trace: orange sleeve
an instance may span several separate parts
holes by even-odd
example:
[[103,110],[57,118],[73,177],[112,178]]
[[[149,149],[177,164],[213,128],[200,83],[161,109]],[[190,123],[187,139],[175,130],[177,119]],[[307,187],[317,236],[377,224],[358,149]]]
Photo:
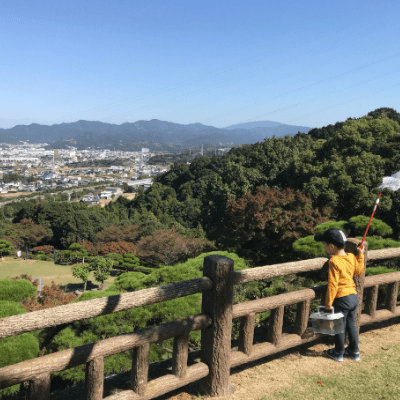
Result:
[[364,254],[359,253],[358,257],[356,260],[356,264],[354,273],[357,275],[361,275],[364,271]]
[[326,297],[326,305],[328,306],[332,306],[332,304],[336,296],[338,290],[339,282],[339,272],[335,264],[331,261],[329,261],[328,283],[328,287]]

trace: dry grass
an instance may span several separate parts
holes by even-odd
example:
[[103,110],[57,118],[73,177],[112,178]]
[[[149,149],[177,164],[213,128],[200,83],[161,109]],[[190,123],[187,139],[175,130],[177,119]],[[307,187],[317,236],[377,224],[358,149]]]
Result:
[[134,197],[135,199],[136,193],[125,193],[123,194],[122,195],[122,196],[130,200],[132,200]]
[[9,198],[16,197],[24,195],[27,195],[31,193],[29,192],[18,192],[14,193],[4,193],[0,194],[0,198]]
[[[361,361],[357,362],[347,359],[342,362],[336,362],[326,357],[324,352],[333,345],[319,344],[305,346],[273,356],[267,357],[256,362],[232,369],[230,381],[235,387],[235,393],[218,399],[223,400],[328,400],[395,400],[400,399],[400,318],[375,325],[373,329],[360,333],[360,351]],[[161,400],[184,400],[207,399],[198,394],[198,386],[194,384],[188,388],[179,390],[168,396],[163,396]]]
[[[100,206],[103,207],[112,201],[118,200],[117,199],[119,196],[112,199],[100,199]],[[135,197],[136,193],[126,193],[119,195],[122,196],[128,199],[128,200],[132,200]]]
[[[360,338],[360,352],[361,362],[355,362],[345,358],[343,362],[336,362],[326,357],[324,353],[332,345],[319,344],[293,352],[284,356],[262,364],[232,374],[231,381],[236,389],[234,394],[221,398],[221,400],[237,400],[241,399],[252,400],[281,399],[332,400],[377,399],[400,399],[400,324],[400,319],[396,320],[397,324],[382,328],[361,333]],[[318,384],[320,380],[324,385]]]

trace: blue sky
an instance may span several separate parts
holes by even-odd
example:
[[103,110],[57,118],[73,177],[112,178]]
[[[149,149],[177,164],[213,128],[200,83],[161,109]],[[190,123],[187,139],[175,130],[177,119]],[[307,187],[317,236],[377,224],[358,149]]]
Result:
[[197,0],[89,1],[22,1],[15,0],[0,2],[0,128],[9,128],[19,124],[41,123],[48,125],[76,121],[81,119],[117,123],[156,119],[186,124],[198,122],[219,127],[250,121],[269,120],[295,125],[323,126],[352,117],[360,117],[379,107],[391,107],[400,112],[400,7],[397,0],[276,1]]

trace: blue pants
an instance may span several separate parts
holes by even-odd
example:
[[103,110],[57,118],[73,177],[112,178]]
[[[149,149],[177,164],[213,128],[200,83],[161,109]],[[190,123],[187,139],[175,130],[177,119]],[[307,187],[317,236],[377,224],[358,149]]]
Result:
[[359,353],[359,342],[358,331],[355,324],[356,314],[359,302],[359,298],[356,294],[353,294],[342,297],[334,299],[333,305],[335,313],[340,312],[344,314],[344,332],[340,334],[335,334],[335,352],[338,354],[344,354],[345,348],[344,341],[345,343],[345,332],[348,331],[349,342],[348,351],[351,353]]

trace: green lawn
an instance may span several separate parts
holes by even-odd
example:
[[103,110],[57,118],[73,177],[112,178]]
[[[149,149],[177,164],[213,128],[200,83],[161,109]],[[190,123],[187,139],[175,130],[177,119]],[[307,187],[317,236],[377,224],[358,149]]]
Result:
[[[31,260],[25,260],[21,258],[5,257],[4,262],[0,262],[0,279],[11,278],[25,274],[29,275],[36,278],[41,278],[45,284],[50,284],[53,279],[56,283],[60,283],[63,285],[70,283],[77,283],[82,282],[77,278],[73,277],[71,271],[71,266],[59,265],[49,261]],[[104,283],[108,286],[115,281],[115,277],[109,277]],[[88,279],[92,279],[93,283],[97,284],[94,280],[93,273],[91,273]]]

